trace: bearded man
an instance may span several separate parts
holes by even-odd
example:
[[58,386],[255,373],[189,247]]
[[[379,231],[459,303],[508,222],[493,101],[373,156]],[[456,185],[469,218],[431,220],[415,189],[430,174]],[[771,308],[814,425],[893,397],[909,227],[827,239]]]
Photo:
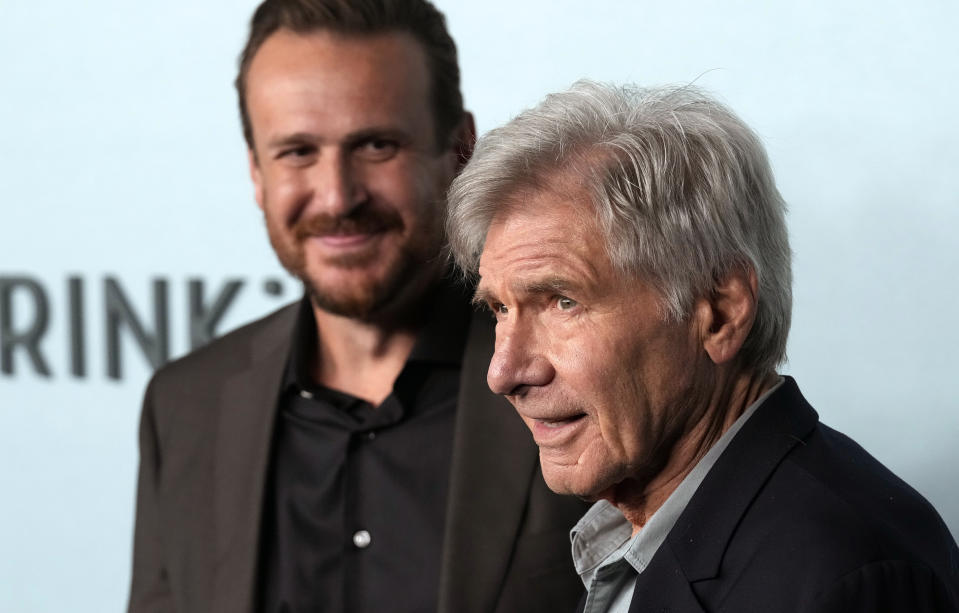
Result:
[[455,48],[441,14],[425,0],[267,0],[256,10],[236,81],[254,191],[273,246],[282,264],[305,285],[305,298],[159,370],[147,389],[141,424],[141,451],[130,611],[191,613],[396,612],[549,612],[573,609],[582,589],[565,554],[565,535],[582,511],[580,503],[549,493],[538,470],[535,448],[507,404],[486,389],[483,374],[493,346],[489,319],[470,308],[470,290],[452,281],[444,249],[445,191],[473,149],[473,119],[463,108]]

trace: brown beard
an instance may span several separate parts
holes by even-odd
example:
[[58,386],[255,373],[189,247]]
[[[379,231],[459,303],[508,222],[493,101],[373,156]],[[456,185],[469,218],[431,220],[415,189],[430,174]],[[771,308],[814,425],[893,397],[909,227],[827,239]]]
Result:
[[[346,217],[338,217],[322,214],[300,220],[291,228],[298,244],[310,237],[317,236],[329,236],[359,234],[374,234],[403,228],[403,223],[398,214],[392,208],[376,212],[370,207],[361,207]],[[352,256],[342,257],[342,264],[337,257],[332,263],[346,267],[351,266]],[[361,261],[354,265],[361,265],[369,262],[370,257],[362,257]]]
[[[361,287],[354,287],[352,293],[337,293],[329,288],[324,288],[313,282],[305,275],[300,277],[309,293],[313,304],[322,310],[332,314],[368,322],[382,307],[393,299],[415,275],[418,262],[408,248],[404,246],[391,265],[381,282]],[[339,258],[337,264],[346,267],[361,267],[379,257],[374,251],[367,254],[361,254]]]

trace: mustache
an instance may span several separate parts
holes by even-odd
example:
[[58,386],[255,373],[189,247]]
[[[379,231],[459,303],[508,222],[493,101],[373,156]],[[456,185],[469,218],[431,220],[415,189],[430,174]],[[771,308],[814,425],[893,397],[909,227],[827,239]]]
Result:
[[362,207],[344,216],[335,216],[322,213],[297,221],[292,230],[298,241],[313,236],[330,236],[356,234],[371,234],[385,231],[403,226],[402,221],[397,211],[391,209],[377,210],[367,207]]

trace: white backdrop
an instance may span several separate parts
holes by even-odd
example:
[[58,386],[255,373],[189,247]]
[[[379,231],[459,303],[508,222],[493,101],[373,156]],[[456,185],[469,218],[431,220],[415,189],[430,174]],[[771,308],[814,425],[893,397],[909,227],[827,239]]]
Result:
[[[221,333],[296,296],[297,288],[275,264],[249,187],[231,80],[254,1],[132,3],[115,0],[0,0],[0,324],[15,335],[34,330],[33,350],[49,374],[41,375],[24,342],[11,347],[0,380],[0,608],[8,613],[121,611],[128,586],[139,401],[150,367],[124,318],[118,328],[108,319],[125,297],[147,340],[168,337],[171,356],[189,347],[189,281],[202,280],[207,309],[230,279],[243,283],[216,329]],[[795,262],[795,308],[788,367],[825,422],[851,435],[935,503],[955,534],[959,532],[957,367],[955,227],[959,221],[959,120],[954,110],[959,92],[959,7],[954,3],[813,0],[801,3],[675,1],[671,2],[560,1],[440,0],[460,49],[466,100],[483,132],[580,77],[654,84],[696,81],[728,102],[758,131],[767,144],[789,212]],[[119,330],[119,372],[109,376],[109,330]],[[154,302],[167,306],[169,330],[158,335]]]

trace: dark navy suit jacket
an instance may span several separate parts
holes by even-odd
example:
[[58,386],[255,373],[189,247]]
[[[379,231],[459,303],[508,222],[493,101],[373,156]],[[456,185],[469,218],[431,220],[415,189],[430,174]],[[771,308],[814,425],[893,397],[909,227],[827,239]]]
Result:
[[662,612],[682,613],[726,611],[732,613],[829,612],[959,612],[959,549],[940,517],[927,501],[849,438],[819,422],[817,412],[805,401],[794,380],[789,377],[747,422],[715,464],[636,584],[629,613]]

